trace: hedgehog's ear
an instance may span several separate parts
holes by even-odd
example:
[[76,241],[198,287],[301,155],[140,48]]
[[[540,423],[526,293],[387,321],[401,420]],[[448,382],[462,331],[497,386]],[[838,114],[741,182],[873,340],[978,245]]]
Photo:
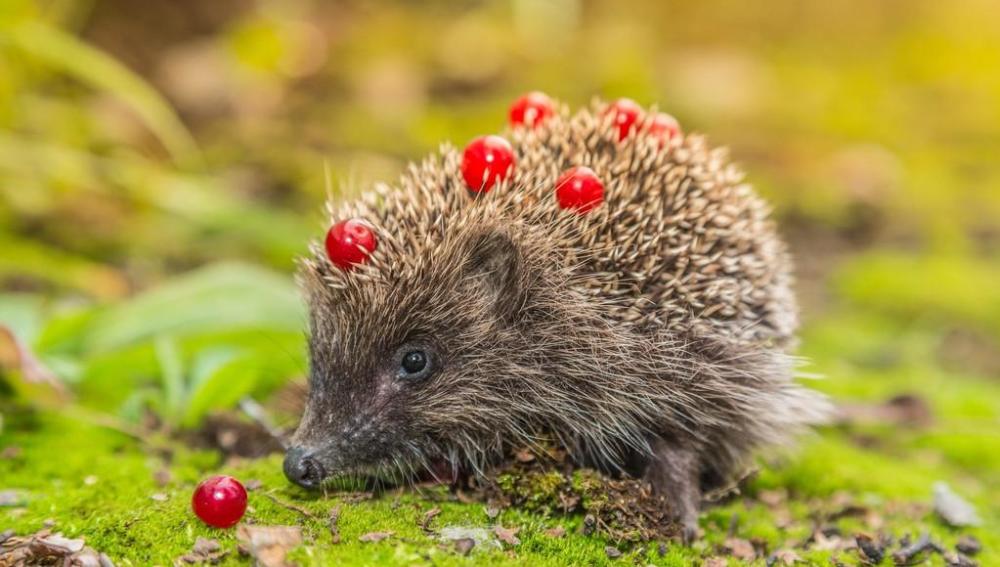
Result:
[[475,292],[480,295],[485,292],[502,314],[516,309],[520,295],[519,284],[522,260],[520,249],[507,233],[500,230],[489,230],[472,237],[470,251],[465,265],[466,281],[475,286]]

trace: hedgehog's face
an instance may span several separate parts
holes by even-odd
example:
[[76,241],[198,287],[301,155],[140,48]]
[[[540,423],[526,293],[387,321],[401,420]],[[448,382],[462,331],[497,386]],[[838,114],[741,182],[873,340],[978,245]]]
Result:
[[492,231],[465,237],[450,247],[436,248],[436,258],[429,258],[423,269],[392,276],[390,285],[380,282],[331,293],[320,281],[306,282],[311,312],[310,363],[310,391],[305,412],[283,466],[290,481],[312,489],[328,477],[348,473],[403,475],[450,460],[453,466],[469,454],[472,445],[481,450],[484,436],[496,435],[497,421],[510,412],[504,377],[514,374],[511,365],[526,364],[508,353],[521,349],[513,343],[525,338],[506,323],[523,300],[520,296],[523,261],[517,245],[504,234]]

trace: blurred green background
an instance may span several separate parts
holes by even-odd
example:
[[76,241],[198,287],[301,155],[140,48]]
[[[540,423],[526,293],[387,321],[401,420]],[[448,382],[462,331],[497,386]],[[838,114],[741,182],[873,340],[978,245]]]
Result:
[[[65,383],[77,406],[135,424],[150,416],[170,430],[195,427],[206,414],[251,395],[259,399],[305,373],[302,308],[291,279],[295,257],[325,230],[322,205],[329,191],[348,197],[378,181],[392,182],[406,164],[449,140],[457,144],[504,126],[507,105],[520,93],[538,88],[576,108],[593,98],[627,96],[674,114],[685,128],[726,146],[773,209],[796,254],[805,325],[802,353],[814,362],[807,370],[828,377],[816,385],[844,403],[873,403],[903,392],[922,397],[936,416],[932,425],[913,431],[882,427],[882,444],[864,449],[908,458],[929,477],[958,477],[981,503],[1000,496],[1000,216],[1000,7],[994,0],[910,0],[809,2],[546,0],[392,2],[280,0],[161,1],[3,0],[0,4],[0,322],[20,339],[0,341],[8,429],[18,429],[10,404],[60,408],[64,401],[46,381]],[[854,437],[830,433],[833,445],[854,446]]]

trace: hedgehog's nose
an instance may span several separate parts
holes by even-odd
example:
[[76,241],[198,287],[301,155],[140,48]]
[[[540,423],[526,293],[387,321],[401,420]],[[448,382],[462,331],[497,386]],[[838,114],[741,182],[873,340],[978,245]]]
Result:
[[311,457],[307,451],[301,447],[292,447],[287,452],[284,460],[283,469],[284,473],[289,480],[302,487],[308,489],[313,489],[317,488],[325,477],[324,470],[317,460]]

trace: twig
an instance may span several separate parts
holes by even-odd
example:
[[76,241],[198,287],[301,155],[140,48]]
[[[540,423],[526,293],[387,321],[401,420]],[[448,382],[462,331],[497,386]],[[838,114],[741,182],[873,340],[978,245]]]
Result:
[[311,519],[316,519],[316,516],[308,510],[299,506],[283,501],[268,492],[261,493],[280,506],[299,513]]
[[928,533],[923,533],[917,541],[893,553],[892,556],[893,560],[896,565],[909,565],[922,553],[926,551],[931,550],[941,553],[943,551],[941,547],[931,540]]
[[339,544],[341,540],[338,523],[341,509],[340,506],[336,506],[330,510],[329,515],[328,525],[332,538],[332,542],[335,544]]

